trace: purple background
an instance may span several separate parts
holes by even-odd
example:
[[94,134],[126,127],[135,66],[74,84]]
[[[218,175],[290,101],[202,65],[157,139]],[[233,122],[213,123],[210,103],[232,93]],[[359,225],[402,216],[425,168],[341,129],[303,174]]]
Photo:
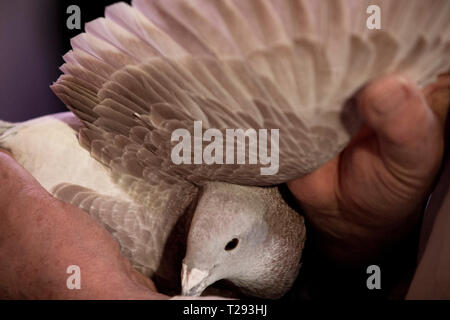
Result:
[[80,5],[82,25],[96,18],[104,15],[104,6],[120,1],[117,0],[0,0],[0,119],[10,121],[21,121],[42,115],[68,110],[63,104],[53,93],[49,87],[62,74],[58,67],[64,63],[62,57],[70,48],[70,39],[82,30],[68,30],[66,26],[66,20],[69,16],[66,12],[68,6],[73,4]]
[[41,0],[37,1],[23,0],[1,1],[0,6],[0,119],[12,121],[24,120],[29,118],[48,113],[63,111],[65,107],[55,96],[48,87],[55,81],[60,73],[58,67],[62,62],[61,56],[62,52],[61,38],[57,23],[57,7],[53,6],[55,0]]

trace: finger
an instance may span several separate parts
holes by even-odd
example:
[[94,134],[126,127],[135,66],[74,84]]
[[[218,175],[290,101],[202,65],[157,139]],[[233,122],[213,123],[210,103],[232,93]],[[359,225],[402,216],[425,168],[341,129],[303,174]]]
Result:
[[439,76],[436,82],[428,86],[423,90],[427,100],[431,108],[443,125],[446,124],[445,123],[450,106],[450,71],[447,73]]
[[30,205],[30,201],[21,201],[17,200],[26,195],[31,198],[35,199],[39,199],[34,206],[38,209],[38,205],[48,205],[52,200],[50,196],[28,172],[14,160],[11,154],[4,150],[0,150],[0,207],[4,213],[11,208],[15,212],[22,212]]
[[357,96],[359,110],[366,122],[376,133],[379,147],[379,151],[383,161],[392,169],[399,171],[409,170],[429,175],[431,169],[437,166],[442,154],[442,125],[427,104],[424,96],[418,87],[401,76],[394,75],[380,79],[369,85]]

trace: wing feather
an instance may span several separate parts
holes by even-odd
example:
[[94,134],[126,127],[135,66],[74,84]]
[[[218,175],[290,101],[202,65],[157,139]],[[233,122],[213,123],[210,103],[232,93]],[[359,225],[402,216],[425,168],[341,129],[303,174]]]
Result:
[[[52,88],[76,115],[91,125],[82,131],[80,141],[118,177],[122,176],[151,185],[161,179],[199,183],[206,180],[218,180],[241,184],[268,185],[291,180],[314,170],[333,157],[344,148],[358,128],[360,121],[355,111],[349,111],[347,101],[363,85],[386,73],[402,73],[423,85],[430,82],[441,71],[449,67],[450,4],[445,0],[428,1],[416,0],[326,0],[322,1],[302,0],[135,0],[131,6],[120,2],[107,8],[106,17],[95,20],[86,26],[87,33],[72,39],[73,50],[67,54],[62,69],[66,74]],[[260,176],[260,165],[174,165],[171,160],[171,133],[178,128],[185,128],[193,135],[193,122],[201,120],[204,130],[214,128],[225,134],[227,129],[280,129],[280,170],[275,176]],[[379,5],[382,11],[382,30],[369,30],[366,25],[368,5]]]

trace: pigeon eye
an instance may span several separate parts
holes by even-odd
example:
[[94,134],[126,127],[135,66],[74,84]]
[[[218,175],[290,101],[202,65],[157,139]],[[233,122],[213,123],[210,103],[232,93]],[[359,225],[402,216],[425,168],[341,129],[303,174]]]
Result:
[[229,241],[225,247],[225,250],[228,251],[232,250],[236,248],[239,242],[240,241],[236,238],[232,239],[230,242]]

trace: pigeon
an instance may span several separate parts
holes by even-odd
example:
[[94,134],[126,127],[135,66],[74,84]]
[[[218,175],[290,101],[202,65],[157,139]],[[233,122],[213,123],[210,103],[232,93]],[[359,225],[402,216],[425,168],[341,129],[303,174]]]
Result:
[[[364,85],[385,74],[398,73],[423,86],[432,82],[439,73],[450,67],[450,2],[446,0],[427,1],[423,0],[323,0],[133,0],[132,5],[118,3],[106,8],[105,17],[85,24],[86,31],[71,40],[72,48],[64,57],[63,74],[51,88],[80,122],[49,117],[12,127],[3,134],[0,143],[14,153],[28,152],[19,134],[47,121],[41,132],[59,131],[41,139],[43,147],[34,146],[36,153],[45,154],[38,163],[31,154],[23,157],[22,162],[55,197],[78,206],[100,221],[120,243],[122,251],[137,269],[154,279],[162,293],[180,289],[172,284],[178,282],[184,295],[199,295],[213,283],[225,278],[249,296],[276,299],[288,291],[299,272],[306,233],[303,218],[285,202],[277,186],[312,172],[334,157],[345,148],[363,123],[351,99]],[[181,142],[173,137],[174,132],[187,132],[190,138],[180,163],[172,155]],[[230,142],[225,138],[229,129],[247,130],[245,139]],[[252,133],[264,133],[270,144],[260,134],[257,148],[245,150],[245,141],[252,141]],[[215,150],[213,161],[203,161],[201,155],[211,148]],[[269,170],[265,155],[278,155],[273,160],[276,170]],[[43,158],[74,158],[66,164],[60,161],[46,163]],[[217,145],[230,152],[223,158]],[[200,137],[196,129],[195,123],[201,123]],[[41,134],[29,134],[30,139]]]
[[[299,270],[301,254],[305,239],[304,219],[285,202],[278,188],[274,187],[266,188],[236,185],[218,182],[205,183],[201,196],[196,204],[197,192],[193,186],[186,183],[166,188],[163,184],[150,187],[130,184],[135,193],[130,193],[130,189],[120,188],[112,178],[110,169],[91,157],[90,153],[79,144],[77,134],[83,124],[71,112],[42,117],[18,124],[0,123],[0,147],[9,150],[20,164],[37,179],[40,184],[55,197],[83,209],[103,224],[120,243],[122,251],[132,262],[134,267],[156,281],[160,290],[169,294],[179,294],[181,260],[186,252],[187,232],[190,226],[188,250],[182,272],[191,276],[184,276],[183,294],[188,295],[200,295],[207,286],[221,279],[229,279],[237,284],[244,283],[242,292],[248,295],[271,298],[280,297],[289,289]],[[287,263],[275,271],[269,261],[284,258]],[[197,284],[199,270],[211,270],[210,274]],[[225,295],[237,295],[222,289],[210,292]],[[193,201],[196,205],[195,214],[189,207]],[[243,265],[237,270],[233,269],[240,261]],[[144,197],[140,202],[134,199]],[[270,274],[270,281],[264,277]],[[258,262],[267,264],[258,266]],[[249,268],[255,272],[248,273]]]

